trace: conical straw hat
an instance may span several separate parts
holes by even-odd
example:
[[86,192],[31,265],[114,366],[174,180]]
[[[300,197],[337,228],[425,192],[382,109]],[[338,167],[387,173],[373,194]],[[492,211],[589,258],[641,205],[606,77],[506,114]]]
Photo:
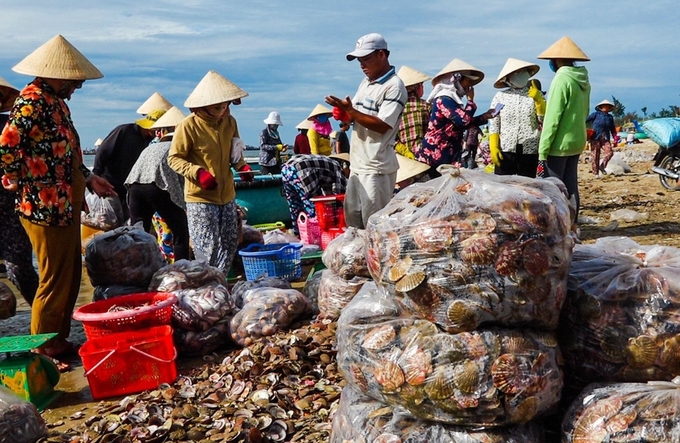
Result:
[[88,80],[102,78],[103,74],[79,51],[61,35],[56,36],[38,48],[11,69],[17,73],[45,78],[68,80]]
[[174,127],[187,116],[178,108],[173,106],[163,114],[151,127],[151,129],[161,128]]
[[184,106],[188,108],[198,108],[235,100],[248,96],[248,93],[243,90],[226,78],[211,69],[203,78],[185,101]]
[[305,119],[299,123],[296,127],[296,129],[300,130],[305,129],[310,129],[312,126],[311,120]]
[[613,109],[615,106],[613,103],[605,99],[605,100],[602,101],[595,106],[595,109],[599,109],[603,106],[609,106]]
[[312,119],[311,118],[319,115],[328,114],[332,114],[333,111],[327,107],[321,104],[317,104],[310,114],[309,113],[308,119]]
[[399,69],[397,75],[403,82],[406,87],[423,83],[431,79],[429,76],[408,66],[404,65]]
[[158,92],[154,92],[137,110],[136,113],[141,114],[147,114],[152,111],[159,109],[165,110],[167,111],[174,106]]
[[484,77],[484,73],[480,70],[459,59],[455,58],[450,62],[433,78],[432,82],[433,86],[440,82],[447,74],[452,74],[457,72],[467,77],[472,80],[472,85],[476,85],[482,81]]
[[397,154],[397,159],[399,164],[399,168],[397,171],[396,183],[399,183],[403,181],[416,176],[430,169],[430,166],[426,164],[406,157],[399,154]]
[[18,90],[8,82],[0,76],[0,92],[2,93],[2,97],[0,97],[0,112],[4,112],[10,110],[19,94],[19,90]]
[[529,72],[530,76],[534,76],[540,69],[539,65],[528,62],[513,58],[508,58],[499,75],[494,85],[495,88],[504,88],[508,86],[505,82],[507,77],[514,73],[525,69]]
[[566,59],[573,60],[590,61],[590,59],[568,36],[564,36],[540,54],[537,58],[542,59]]

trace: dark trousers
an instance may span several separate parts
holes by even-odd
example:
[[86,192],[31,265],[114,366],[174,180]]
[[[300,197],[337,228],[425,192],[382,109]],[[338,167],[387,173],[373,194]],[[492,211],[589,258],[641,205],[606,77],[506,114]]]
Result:
[[549,156],[547,160],[548,170],[548,176],[559,178],[564,184],[567,189],[570,199],[573,195],[576,206],[575,221],[577,221],[580,207],[580,200],[578,188],[578,167],[580,154],[566,157]]
[[523,154],[523,147],[521,144],[516,146],[516,152],[502,152],[503,157],[500,166],[495,167],[494,170],[496,175],[518,175],[531,178],[535,178],[538,164],[538,154]]
[[187,217],[185,211],[172,201],[169,193],[159,188],[154,184],[140,184],[136,183],[129,186],[128,197],[128,201],[130,212],[130,219],[132,226],[142,220],[144,228],[147,232],[151,230],[151,218],[156,211],[165,221],[173,235],[174,250],[175,260],[186,259],[190,259],[189,248],[189,238]]
[[275,164],[277,165],[269,166],[260,166],[260,170],[263,175],[272,174],[280,174],[281,172],[281,168],[280,164]]

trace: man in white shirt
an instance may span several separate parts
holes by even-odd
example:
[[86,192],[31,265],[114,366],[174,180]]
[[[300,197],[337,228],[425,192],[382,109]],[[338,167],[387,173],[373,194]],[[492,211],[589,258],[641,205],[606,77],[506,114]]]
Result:
[[406,88],[388,61],[389,53],[386,41],[380,34],[372,33],[362,37],[357,41],[356,48],[346,56],[348,62],[358,58],[362,70],[366,76],[352,99],[348,96],[344,99],[332,96],[326,96],[326,103],[334,107],[334,117],[339,120],[353,124],[350,155],[351,173],[348,183],[344,204],[346,225],[364,229],[370,216],[384,207],[392,197],[396,180],[396,172],[399,167],[394,149],[394,142],[399,122],[407,97]]

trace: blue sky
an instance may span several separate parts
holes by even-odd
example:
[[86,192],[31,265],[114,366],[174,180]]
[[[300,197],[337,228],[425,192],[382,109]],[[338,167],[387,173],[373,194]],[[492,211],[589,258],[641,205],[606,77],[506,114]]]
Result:
[[291,145],[297,132],[294,128],[325,95],[352,96],[363,76],[357,62],[347,62],[344,55],[352,50],[358,37],[370,32],[379,32],[386,38],[392,54],[389,61],[398,68],[405,64],[433,76],[453,58],[460,58],[485,72],[486,78],[476,89],[476,101],[481,109],[487,108],[495,92],[493,84],[508,56],[535,62],[542,66],[537,76],[546,91],[553,76],[545,62],[535,57],[563,35],[569,35],[592,60],[586,64],[592,83],[591,106],[614,95],[632,112],[646,106],[649,113],[680,103],[680,9],[676,1],[509,0],[471,1],[356,1],[331,2],[246,0],[90,1],[63,0],[12,2],[5,0],[2,9],[0,75],[19,88],[31,80],[10,70],[13,65],[56,34],[62,34],[104,73],[104,79],[86,82],[69,103],[84,147],[92,147],[98,137],[104,138],[117,124],[130,122],[139,117],[134,111],[156,90],[180,108],[196,84],[212,68],[250,93],[241,106],[231,108],[246,144],[256,145],[268,111],[280,111],[284,125],[280,130],[283,140]]

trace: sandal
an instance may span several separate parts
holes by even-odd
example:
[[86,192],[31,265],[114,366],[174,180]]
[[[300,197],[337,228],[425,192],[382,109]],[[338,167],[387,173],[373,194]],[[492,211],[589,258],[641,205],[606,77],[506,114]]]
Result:
[[56,358],[49,357],[48,356],[55,365],[61,374],[62,373],[63,373],[71,371],[72,367],[71,366],[68,362],[61,361],[56,359]]

